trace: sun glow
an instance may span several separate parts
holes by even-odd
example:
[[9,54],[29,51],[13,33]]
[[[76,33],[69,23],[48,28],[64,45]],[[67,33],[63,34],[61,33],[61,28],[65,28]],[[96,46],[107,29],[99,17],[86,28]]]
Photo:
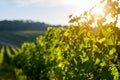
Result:
[[93,9],[92,14],[96,16],[98,18],[104,17],[104,12],[102,8],[103,7],[98,7],[100,6],[96,7],[97,8]]
[[[104,12],[102,8],[103,5],[104,7],[104,3],[102,6],[100,3],[101,0],[72,0],[74,1],[70,0],[72,1],[71,5],[75,8],[77,8],[76,11],[72,14],[77,15],[81,14],[85,11],[89,11],[93,6],[95,8],[92,10],[92,14],[98,17],[103,17],[104,16]],[[68,0],[64,1],[66,2]]]
[[94,7],[91,12],[94,16],[96,16],[97,19],[103,18],[105,14],[105,10],[104,12],[103,8],[105,5],[107,1],[107,0],[101,4],[100,3],[101,0],[98,1],[98,2]]
[[120,13],[118,16],[118,22],[117,20],[118,24],[117,22],[117,27],[120,27]]
[[[107,0],[105,0],[101,5],[100,2],[102,0],[84,0],[83,3],[84,4],[80,6],[83,6],[82,10],[84,11],[88,11],[93,7],[92,11],[91,9],[91,14],[95,16],[96,20],[99,19],[101,19],[105,17],[105,15],[106,11],[104,10],[103,9],[104,5],[105,6],[107,2]],[[113,22],[116,20],[116,17],[114,18],[111,17],[111,14],[109,14],[106,16],[106,20],[104,24],[108,23]],[[120,27],[120,15],[118,16],[117,27]],[[119,5],[120,5],[120,4],[119,3]]]
[[106,17],[106,23],[114,22],[116,19],[117,18],[112,18],[110,14]]
[[[74,1],[70,0],[71,1],[72,1],[71,5],[75,8],[77,8],[75,12],[72,14],[78,15],[84,12],[85,11],[87,11],[92,7],[99,4],[100,0],[72,0]],[[64,2],[66,3],[67,1],[67,0]]]
[[[66,18],[66,20],[62,22],[69,22],[69,20],[68,15],[72,15],[71,14],[74,16],[81,16],[79,15],[85,12],[83,11],[88,11],[93,7],[95,8],[91,10],[93,11],[91,12],[96,18],[97,19],[103,18],[105,14],[105,9],[104,11],[102,7],[106,4],[107,0],[105,0],[101,5],[100,2],[102,0],[49,0],[51,1],[47,0],[11,0],[13,1],[21,8],[30,6],[35,7],[43,7],[41,8],[45,7],[46,9],[46,10],[44,9],[46,13],[50,10],[55,8],[55,9],[59,8],[57,12],[57,9],[54,14],[57,14],[59,12],[58,17],[59,15],[62,16],[66,16],[63,18]],[[109,14],[106,19],[107,20],[106,22],[108,23],[114,20],[114,19],[111,18]],[[59,9],[62,9],[64,9],[60,11],[62,12],[60,14]],[[111,0],[114,1],[118,1],[116,0]],[[56,17],[55,20],[56,22]],[[50,21],[51,23],[51,20]]]

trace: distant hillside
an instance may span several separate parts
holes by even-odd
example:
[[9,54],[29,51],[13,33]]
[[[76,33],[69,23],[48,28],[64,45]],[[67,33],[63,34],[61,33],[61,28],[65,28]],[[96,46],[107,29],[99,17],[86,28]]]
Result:
[[51,25],[40,22],[34,22],[30,20],[22,21],[24,20],[19,21],[21,20],[12,20],[14,21],[6,20],[2,20],[4,21],[0,21],[0,46],[3,45],[11,46],[20,47],[22,43],[27,42],[33,42],[36,38],[37,37],[44,34],[44,33],[47,29],[47,28],[51,26],[52,27],[60,27],[60,25]]
[[4,31],[11,30],[15,31],[28,30],[40,30],[44,31],[47,30],[48,25],[49,26],[56,27],[60,27],[60,25],[54,26],[56,25],[52,25],[46,24],[42,22],[34,22],[30,20],[22,21],[24,20],[12,20],[14,21],[6,20],[2,20],[4,21],[0,21],[0,31]]

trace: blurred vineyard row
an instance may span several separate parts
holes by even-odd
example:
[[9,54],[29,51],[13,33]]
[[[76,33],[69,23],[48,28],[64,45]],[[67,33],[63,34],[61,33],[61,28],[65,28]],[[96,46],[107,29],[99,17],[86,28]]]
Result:
[[18,69],[13,66],[12,60],[17,54],[18,56],[19,48],[11,46],[4,46],[0,45],[0,80],[24,80],[25,78],[26,77],[22,74],[22,70],[20,69]]

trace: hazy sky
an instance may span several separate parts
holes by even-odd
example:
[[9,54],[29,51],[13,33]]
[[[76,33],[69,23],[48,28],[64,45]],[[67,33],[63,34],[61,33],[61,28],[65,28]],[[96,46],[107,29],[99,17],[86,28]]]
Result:
[[[51,24],[68,24],[69,18],[67,17],[71,14],[77,15],[83,11],[83,10],[87,9],[92,5],[97,3],[91,1],[94,1],[92,0],[0,0],[0,20],[5,20],[3,19],[12,20],[30,20],[43,22]],[[96,1],[98,0],[94,0]]]

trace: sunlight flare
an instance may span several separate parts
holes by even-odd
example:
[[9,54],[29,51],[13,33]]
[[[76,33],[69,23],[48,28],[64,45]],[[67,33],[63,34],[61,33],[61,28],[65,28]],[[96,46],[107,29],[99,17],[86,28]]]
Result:
[[96,16],[98,18],[104,17],[104,12],[102,8],[102,7],[99,6],[97,7],[94,9],[93,8],[92,14]]
[[82,12],[87,11],[92,7],[99,4],[100,0],[77,0],[79,1],[75,0],[74,0],[74,4],[73,2],[74,6],[72,7],[80,9],[75,11],[75,13],[74,11],[75,15],[77,14],[84,13]]

